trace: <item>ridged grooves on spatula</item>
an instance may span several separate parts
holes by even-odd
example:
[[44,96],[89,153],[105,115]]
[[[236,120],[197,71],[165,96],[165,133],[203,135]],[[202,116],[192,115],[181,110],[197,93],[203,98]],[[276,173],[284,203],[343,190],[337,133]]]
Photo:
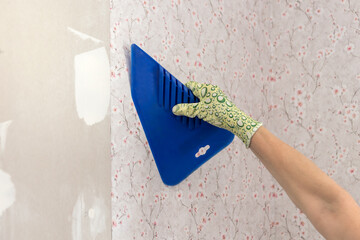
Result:
[[[187,88],[179,81],[167,71],[159,65],[159,90],[158,99],[159,105],[163,107],[167,110],[171,111],[173,106],[179,103],[190,103],[199,102],[199,99],[194,96],[191,91]],[[198,118],[190,118],[181,116],[177,116],[176,119],[186,125],[191,129],[198,127],[202,121]]]

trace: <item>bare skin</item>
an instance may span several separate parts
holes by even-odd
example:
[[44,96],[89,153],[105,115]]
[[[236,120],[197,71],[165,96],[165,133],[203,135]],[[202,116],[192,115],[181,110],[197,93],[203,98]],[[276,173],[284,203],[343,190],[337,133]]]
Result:
[[317,230],[328,240],[336,239],[343,240],[360,240],[360,207],[348,192],[342,188],[322,171],[311,161],[295,149],[283,142],[275,136],[262,125],[251,139],[250,148],[253,152],[261,161],[286,192],[295,205],[305,214]]

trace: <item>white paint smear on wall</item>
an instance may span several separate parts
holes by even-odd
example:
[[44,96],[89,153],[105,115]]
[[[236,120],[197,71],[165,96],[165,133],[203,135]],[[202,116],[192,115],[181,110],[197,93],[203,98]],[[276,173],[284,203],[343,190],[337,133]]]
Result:
[[5,172],[1,170],[0,171],[0,216],[2,215],[4,211],[12,205],[15,201],[15,187],[12,181],[11,180],[11,176]]
[[110,97],[110,75],[109,60],[105,48],[103,47],[80,54],[75,56],[74,62],[75,66],[75,92],[77,113],[80,119],[84,119],[85,123],[89,125],[92,125],[101,121],[105,118],[108,109]]
[[106,227],[106,218],[105,213],[107,209],[105,204],[104,199],[96,197],[90,196],[91,200],[85,198],[83,193],[78,196],[78,198],[73,208],[72,217],[72,239],[75,240],[90,239],[90,238],[95,240],[99,234],[105,231]]
[[90,229],[91,237],[96,240],[97,235],[101,233],[105,230],[105,215],[106,207],[103,199],[99,198],[95,198],[94,202],[91,208],[89,209],[88,214],[90,221]]
[[4,151],[5,150],[5,146],[7,133],[8,128],[12,122],[10,119],[9,121],[3,122],[0,123],[0,153]]
[[75,240],[81,240],[82,238],[82,215],[84,208],[84,198],[82,194],[78,197],[78,198],[76,203],[73,209],[72,216],[72,239]]
[[99,43],[102,42],[102,41],[98,39],[93,37],[81,32],[74,29],[70,27],[66,28],[72,33],[77,36],[81,38],[82,40],[86,40],[89,39],[95,42],[95,43]]

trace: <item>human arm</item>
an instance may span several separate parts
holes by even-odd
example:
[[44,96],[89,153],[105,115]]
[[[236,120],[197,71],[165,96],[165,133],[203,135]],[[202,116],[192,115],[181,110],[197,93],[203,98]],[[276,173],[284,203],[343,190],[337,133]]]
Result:
[[207,84],[201,84],[192,81],[186,84],[200,100],[200,103],[186,104],[179,104],[173,107],[174,114],[192,117],[196,116],[214,125],[231,131],[245,143],[246,147],[251,149],[262,162],[287,193],[290,198],[298,208],[304,212],[315,227],[322,235],[328,239],[360,239],[360,209],[353,198],[342,188],[323,172],[312,162],[299,152],[276,137],[264,127],[261,122],[256,121],[237,108],[224,94],[218,87]]
[[350,194],[342,188],[332,179],[328,176],[311,161],[302,154],[276,137],[269,131],[265,127],[261,127],[254,135],[251,141],[250,148],[279,183],[283,188],[294,203],[308,218],[317,230],[327,239],[340,239],[345,240],[360,239],[360,208]]

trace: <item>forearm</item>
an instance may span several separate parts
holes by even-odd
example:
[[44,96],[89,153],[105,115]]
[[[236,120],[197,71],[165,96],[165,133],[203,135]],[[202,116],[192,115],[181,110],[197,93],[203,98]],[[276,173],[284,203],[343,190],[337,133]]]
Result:
[[186,85],[200,101],[196,103],[184,103],[175,105],[172,110],[174,114],[179,116],[196,117],[216,126],[230,131],[240,138],[248,149],[249,145],[252,150],[256,154],[265,166],[280,184],[297,207],[301,209],[307,216],[320,233],[330,239],[360,239],[360,209],[350,195],[323,172],[312,162],[300,153],[277,138],[262,126],[261,122],[256,121],[236,107],[227,97],[218,86],[190,81]]
[[250,148],[261,161],[288,194],[289,196],[302,211],[306,212],[306,203],[301,199],[307,197],[308,195],[320,199],[326,203],[330,203],[336,200],[338,195],[342,189],[330,178],[323,172],[311,161],[299,152],[276,137],[264,127],[261,127],[253,137],[251,143]]
[[[304,212],[319,232],[330,239],[336,232],[337,226],[330,226],[340,219],[330,220],[333,218],[348,217],[346,216],[340,216],[339,212],[347,209],[360,212],[359,208],[356,203],[348,193],[338,185],[311,161],[299,152],[282,141],[275,136],[264,127],[260,127],[252,138],[250,148],[279,183],[287,193],[290,198],[298,208]],[[356,220],[358,222],[359,216]]]

